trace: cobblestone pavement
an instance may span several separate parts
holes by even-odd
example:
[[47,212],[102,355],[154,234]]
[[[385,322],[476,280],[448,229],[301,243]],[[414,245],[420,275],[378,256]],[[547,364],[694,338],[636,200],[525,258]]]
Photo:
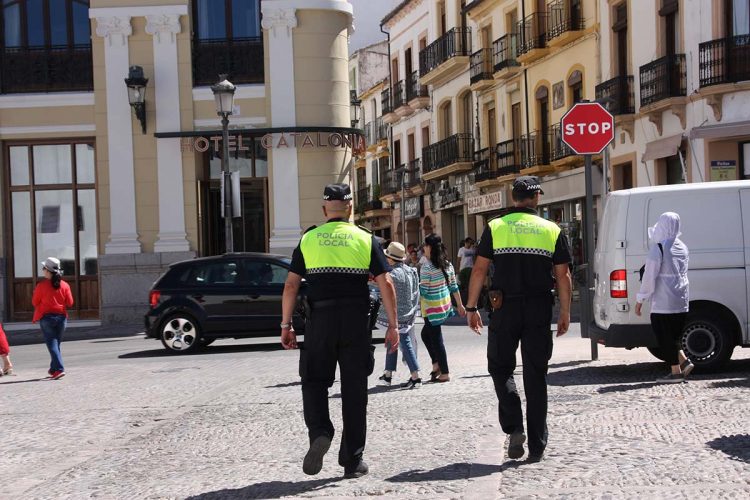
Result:
[[[43,344],[15,346],[12,355],[19,376],[0,378],[0,408],[3,442],[0,465],[5,498],[187,498],[212,499],[279,498],[290,496],[340,498],[371,496],[386,498],[750,498],[750,350],[738,350],[725,373],[694,376],[688,384],[668,385],[653,382],[667,370],[644,350],[600,349],[601,361],[589,362],[589,342],[572,334],[557,340],[550,371],[550,441],[545,460],[536,464],[506,460],[491,379],[486,375],[485,336],[479,338],[463,327],[446,327],[446,340],[453,378],[448,384],[427,384],[415,391],[375,387],[385,350],[379,346],[371,384],[366,459],[372,470],[368,477],[345,481],[336,462],[337,438],[319,476],[305,477],[300,468],[307,445],[297,373],[297,353],[280,351],[275,345],[220,341],[199,356],[168,356],[158,342],[137,337],[80,340],[63,344],[68,376],[59,381],[43,381],[48,361]],[[338,381],[331,390],[332,414],[337,430],[341,429]],[[400,364],[397,379],[407,378],[407,370]]]

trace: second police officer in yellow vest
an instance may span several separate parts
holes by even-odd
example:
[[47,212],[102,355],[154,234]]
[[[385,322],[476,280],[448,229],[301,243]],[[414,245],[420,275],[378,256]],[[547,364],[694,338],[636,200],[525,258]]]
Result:
[[477,333],[481,333],[482,321],[477,311],[477,302],[491,262],[495,264],[490,293],[495,296],[489,328],[488,349],[488,367],[499,402],[499,419],[502,429],[507,434],[508,458],[519,459],[524,455],[524,444],[526,440],[521,403],[513,375],[516,364],[516,351],[520,341],[523,366],[523,377],[527,403],[526,411],[529,455],[528,461],[538,461],[542,459],[547,443],[547,392],[546,377],[552,350],[552,335],[550,329],[554,299],[551,291],[556,281],[560,302],[557,336],[565,334],[569,328],[572,285],[568,266],[571,260],[566,238],[556,224],[538,216],[536,210],[542,190],[538,178],[533,176],[521,176],[514,181],[512,194],[515,206],[506,214],[490,221],[482,236],[472,272],[466,309],[469,326]]
[[325,187],[323,211],[328,221],[321,226],[308,229],[293,253],[291,267],[284,289],[282,308],[281,341],[286,349],[298,348],[291,322],[302,278],[307,280],[307,298],[310,310],[305,327],[305,340],[300,353],[300,373],[302,380],[303,408],[310,446],[303,462],[303,471],[311,476],[320,472],[325,454],[329,448],[335,431],[329,415],[328,392],[334,381],[337,362],[340,368],[343,426],[338,461],[344,468],[345,477],[358,477],[367,473],[369,469],[362,459],[366,439],[367,381],[374,368],[373,346],[369,315],[370,309],[368,279],[373,274],[379,287],[389,324],[386,334],[386,345],[395,350],[399,346],[394,289],[388,273],[389,268],[379,244],[372,234],[348,222],[352,208],[350,187],[345,184],[332,184]]

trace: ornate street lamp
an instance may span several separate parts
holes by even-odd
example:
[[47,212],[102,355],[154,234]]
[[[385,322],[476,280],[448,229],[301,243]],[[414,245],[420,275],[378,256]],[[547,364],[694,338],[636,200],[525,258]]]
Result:
[[143,134],[146,134],[146,113],[145,96],[148,79],[144,77],[143,67],[134,65],[129,67],[128,77],[124,80],[127,87],[129,104],[133,109],[137,118],[141,125]]
[[233,208],[232,204],[233,200],[231,176],[228,166],[229,149],[228,128],[229,121],[228,117],[233,113],[235,85],[227,80],[227,75],[219,75],[219,82],[215,85],[211,87],[215,100],[217,114],[222,118],[222,143],[221,166],[224,199],[222,200],[223,206],[223,213],[225,221],[225,244],[227,253],[233,252],[233,229],[232,224]]
[[359,115],[360,117],[361,105],[361,100],[357,98],[356,90],[350,90],[350,112],[351,128],[357,128],[360,120]]

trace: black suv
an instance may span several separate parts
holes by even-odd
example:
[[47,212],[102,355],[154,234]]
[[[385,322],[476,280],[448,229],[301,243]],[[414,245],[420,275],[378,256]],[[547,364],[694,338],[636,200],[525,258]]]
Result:
[[[149,295],[150,309],[145,316],[146,336],[160,340],[169,352],[187,353],[209,344],[219,338],[246,338],[278,334],[281,320],[281,302],[284,285],[290,267],[291,259],[285,256],[260,253],[235,253],[218,256],[201,258],[175,263],[154,283]],[[304,311],[299,300],[293,320],[295,330],[302,335],[304,327]],[[304,282],[299,293],[304,294]]]

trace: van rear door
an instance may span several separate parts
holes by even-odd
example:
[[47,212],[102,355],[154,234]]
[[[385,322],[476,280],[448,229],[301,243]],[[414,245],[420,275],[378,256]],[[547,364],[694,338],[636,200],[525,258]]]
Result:
[[743,344],[750,344],[750,189],[745,189],[740,191],[742,214],[742,219],[744,239],[745,282],[746,288],[747,310],[748,314],[741,321],[745,322]]
[[593,319],[597,326],[606,330],[614,321],[618,308],[623,304],[627,305],[627,298],[620,299],[611,297],[611,277],[617,277],[614,273],[625,270],[626,227],[630,200],[630,196],[628,191],[609,193],[598,235],[594,263],[594,294]]

